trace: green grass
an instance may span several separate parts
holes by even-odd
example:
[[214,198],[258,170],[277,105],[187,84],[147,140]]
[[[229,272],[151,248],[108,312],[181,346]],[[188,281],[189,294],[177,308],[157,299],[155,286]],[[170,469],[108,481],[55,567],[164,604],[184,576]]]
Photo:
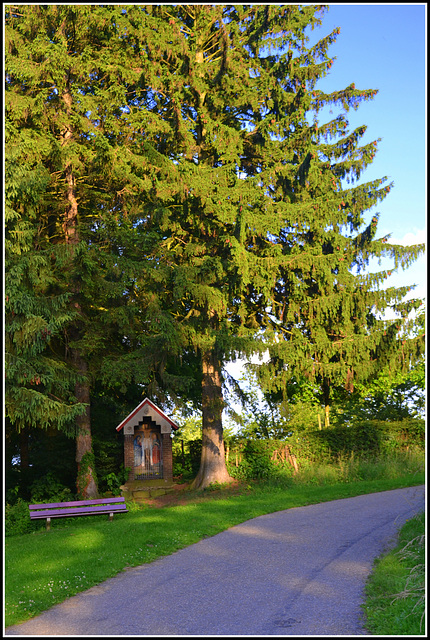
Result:
[[425,635],[425,543],[425,521],[424,512],[408,520],[400,531],[396,548],[375,560],[374,568],[366,584],[366,600],[363,608],[366,616],[366,628],[373,635]]
[[188,493],[186,504],[160,508],[145,506],[138,508],[129,505],[130,512],[115,516],[111,523],[103,516],[52,520],[51,531],[46,532],[43,521],[35,532],[5,537],[5,625],[9,626],[26,620],[130,567],[150,562],[249,519],[280,510],[381,491],[416,485],[425,483],[423,465],[419,466],[410,462],[391,474],[382,466],[376,474],[368,470],[366,480],[363,469],[357,471],[356,461],[344,461],[343,472],[314,467],[314,474],[307,470],[297,476],[257,483],[244,483],[241,492],[232,493],[228,488],[211,491]]

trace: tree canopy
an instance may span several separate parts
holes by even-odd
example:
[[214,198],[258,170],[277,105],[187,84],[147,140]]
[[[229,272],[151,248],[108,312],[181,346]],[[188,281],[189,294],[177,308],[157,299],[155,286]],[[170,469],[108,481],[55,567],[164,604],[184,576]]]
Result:
[[[347,111],[376,96],[376,89],[357,89],[354,84],[327,95],[316,86],[334,64],[328,50],[340,31],[336,29],[313,46],[308,46],[308,31],[321,23],[326,5],[24,5],[6,8],[6,204],[8,420],[18,428],[50,425],[76,431],[81,494],[95,495],[97,482],[92,457],[90,401],[93,388],[102,385],[123,395],[133,386],[162,403],[185,404],[191,399],[202,411],[202,460],[195,487],[230,480],[224,460],[222,413],[225,406],[226,362],[270,348],[271,362],[259,376],[265,390],[283,394],[291,375],[317,383],[328,408],[332,386],[348,386],[374,376],[381,366],[398,367],[416,359],[423,349],[422,337],[400,340],[410,310],[420,302],[403,302],[406,288],[380,290],[387,273],[366,274],[369,257],[391,256],[395,268],[404,268],[420,254],[424,246],[402,248],[377,235],[378,214],[367,223],[365,216],[393,187],[384,178],[350,187],[345,183],[358,181],[376,153],[378,141],[360,145],[366,126],[348,131]],[[319,122],[319,112],[327,104],[342,111],[329,122]],[[391,305],[400,315],[399,321],[384,321],[378,315]]]

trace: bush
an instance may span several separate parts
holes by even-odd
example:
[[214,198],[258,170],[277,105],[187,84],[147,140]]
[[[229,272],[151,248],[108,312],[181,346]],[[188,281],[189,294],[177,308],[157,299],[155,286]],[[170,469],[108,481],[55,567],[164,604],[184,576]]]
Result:
[[337,459],[339,455],[361,455],[374,456],[387,453],[412,449],[424,450],[425,426],[423,419],[406,419],[401,421],[394,422],[370,420],[347,426],[346,425],[305,432],[298,437],[292,437],[288,439],[288,445],[290,449],[297,457],[299,461],[305,459],[316,461],[316,460],[329,462]]
[[194,475],[190,459],[186,459],[184,464],[181,462],[173,461],[173,477],[176,478],[180,477],[183,479],[191,479]]
[[74,495],[69,488],[64,486],[55,476],[53,473],[49,472],[44,476],[33,482],[30,488],[31,492],[31,503],[59,502],[70,501],[76,499]]
[[18,500],[12,505],[7,503],[5,506],[5,537],[9,536],[20,535],[34,531],[40,528],[40,522],[35,522],[30,520],[29,511],[28,507],[29,503],[18,497]]
[[119,495],[121,490],[121,486],[127,481],[130,469],[128,466],[126,469],[122,463],[119,473],[111,472],[102,477],[102,479],[99,478],[99,489],[101,485],[107,489],[103,492],[115,495]]
[[412,418],[399,421],[371,421],[381,432],[381,449],[388,451],[397,450],[408,450],[414,448],[424,450],[425,438],[425,421],[419,418],[411,419]]
[[29,504],[33,504],[51,502],[64,502],[76,499],[70,489],[66,487],[57,479],[53,473],[48,473],[43,477],[36,480],[30,485],[30,491],[31,497],[29,502],[19,497],[15,501],[7,503],[5,509],[5,536],[20,535],[40,529],[41,522],[31,521],[28,508]]
[[276,445],[276,441],[272,441],[256,439],[248,439],[242,449],[242,461],[238,467],[230,467],[233,477],[240,479],[267,479],[276,474],[276,466],[271,459],[271,455]]

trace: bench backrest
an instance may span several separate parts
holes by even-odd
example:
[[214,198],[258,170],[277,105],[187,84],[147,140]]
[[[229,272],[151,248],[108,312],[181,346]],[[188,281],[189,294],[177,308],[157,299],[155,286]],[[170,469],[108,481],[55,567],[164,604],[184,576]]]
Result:
[[127,512],[125,497],[119,497],[117,498],[106,498],[67,502],[53,503],[42,503],[29,505],[30,515],[30,519],[35,519],[84,515],[94,515],[106,513]]
[[113,498],[107,498],[91,499],[79,501],[64,502],[54,503],[44,503],[28,505],[30,510],[36,509],[47,508],[55,508],[68,507],[81,506],[102,505],[106,505],[118,503],[125,503],[125,497],[115,497]]

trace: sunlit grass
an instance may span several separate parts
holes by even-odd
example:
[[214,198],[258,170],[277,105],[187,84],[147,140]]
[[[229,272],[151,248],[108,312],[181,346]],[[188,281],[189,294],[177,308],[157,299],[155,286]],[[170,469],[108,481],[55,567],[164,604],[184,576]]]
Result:
[[330,462],[308,463],[301,464],[299,472],[291,477],[291,482],[298,484],[317,484],[321,485],[342,482],[354,482],[384,478],[394,479],[403,477],[407,474],[411,474],[424,472],[424,457],[422,452],[412,450],[410,451],[390,454],[383,457],[357,456],[352,453],[348,455],[343,454],[339,455],[335,463]]
[[407,522],[401,529],[399,533],[399,542],[395,549],[377,559],[371,574],[366,585],[366,601],[363,608],[366,616],[366,626],[372,635],[425,635],[425,519],[422,512]]

